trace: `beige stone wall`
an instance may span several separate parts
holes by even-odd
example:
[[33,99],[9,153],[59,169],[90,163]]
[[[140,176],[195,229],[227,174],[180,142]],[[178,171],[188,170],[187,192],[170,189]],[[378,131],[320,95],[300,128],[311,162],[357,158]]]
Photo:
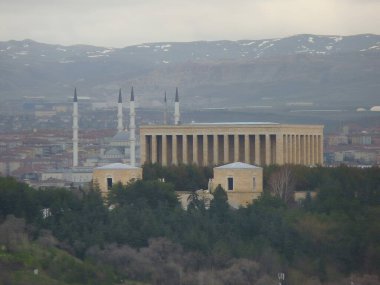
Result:
[[228,202],[230,206],[234,208],[245,207],[252,203],[252,202],[260,197],[261,193],[237,193],[229,192],[227,193],[228,197]]
[[[307,195],[308,192],[306,191],[296,191],[298,192],[294,192],[294,197],[295,201],[298,201],[306,199]],[[316,198],[317,194],[318,193],[314,191],[310,191],[312,192],[309,192],[312,199]]]
[[[187,209],[189,202],[188,200],[191,193],[190,191],[176,191],[176,194],[180,203],[181,203],[182,208]],[[213,198],[213,195],[207,190],[197,190],[198,197],[199,199],[204,201],[205,203],[205,207],[208,208],[209,208],[210,203]]]
[[282,164],[287,163],[309,165],[323,164],[323,125],[286,125],[274,124],[201,124],[173,126],[173,125],[140,126],[141,162],[158,163],[162,165],[167,165],[183,163],[194,163],[200,165],[216,165],[239,161],[257,165]]
[[[261,194],[263,190],[263,169],[258,167],[256,168],[230,168],[214,168],[214,177],[212,183],[212,191],[220,184],[226,192],[228,196],[228,200],[230,205],[236,208],[252,203],[253,200],[258,198]],[[233,178],[233,190],[228,190],[228,177]],[[255,186],[254,183],[254,179],[255,177]]]
[[124,185],[128,184],[131,180],[142,179],[142,168],[137,168],[137,167],[134,169],[94,169],[93,176],[93,182],[98,184],[99,187],[102,194],[102,195],[106,195],[108,193],[107,182],[107,178],[111,177],[114,185],[120,182]]

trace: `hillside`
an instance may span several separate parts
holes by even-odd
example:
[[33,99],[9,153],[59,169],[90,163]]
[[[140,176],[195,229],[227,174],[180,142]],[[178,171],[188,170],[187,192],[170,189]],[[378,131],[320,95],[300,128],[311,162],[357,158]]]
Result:
[[[97,189],[64,189],[50,188],[42,190],[34,189],[9,177],[0,177],[0,284],[99,284],[206,285],[210,284],[219,285],[278,285],[277,275],[280,271],[285,273],[285,284],[302,285],[340,285],[353,284],[380,285],[380,226],[378,219],[380,212],[380,171],[378,167],[360,169],[342,166],[334,168],[294,166],[268,167],[264,169],[264,192],[259,199],[246,207],[233,209],[228,206],[228,196],[221,187],[215,190],[211,202],[192,192],[187,210],[182,209],[174,190],[180,188],[179,184],[185,183],[187,189],[198,189],[208,182],[209,169],[194,166],[174,167],[161,167],[157,165],[145,165],[143,179],[124,186],[120,184],[111,189],[105,202]],[[279,182],[284,186],[274,189],[272,183],[284,169],[290,172],[286,182]],[[293,191],[308,191],[305,200],[296,202],[291,198]],[[160,182],[157,178],[165,178],[165,182]],[[33,272],[38,268],[38,275]]]
[[0,42],[0,98],[22,98],[22,96],[43,96],[64,99],[72,95],[72,90],[75,85],[82,96],[96,97],[113,96],[118,88],[129,89],[131,85],[135,86],[141,103],[147,106],[158,104],[165,89],[171,94],[176,86],[180,86],[182,101],[185,106],[194,108],[205,107],[260,105],[282,105],[297,102],[311,103],[319,107],[329,106],[346,107],[367,106],[378,104],[380,68],[380,35],[365,34],[345,37],[335,36],[301,35],[278,39],[173,43],[149,43],[121,48],[109,48],[80,45],[72,46],[51,45],[35,42],[31,40]]

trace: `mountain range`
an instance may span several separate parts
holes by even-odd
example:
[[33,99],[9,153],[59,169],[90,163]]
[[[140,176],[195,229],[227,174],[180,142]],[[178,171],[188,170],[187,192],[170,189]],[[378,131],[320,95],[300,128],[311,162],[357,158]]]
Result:
[[65,99],[72,96],[73,88],[77,86],[79,96],[89,96],[97,100],[114,99],[120,87],[125,93],[129,92],[130,86],[134,86],[139,103],[148,106],[161,106],[164,90],[173,99],[175,87],[179,87],[181,100],[186,108],[218,108],[226,106],[240,107],[251,106],[278,106],[301,105],[316,108],[353,108],[380,105],[380,35],[366,34],[347,36],[326,36],[305,34],[283,38],[259,40],[176,42],[147,43],[121,48],[111,48],[82,45],[67,46],[46,44],[29,40],[0,42],[0,99],[19,98],[26,96],[41,96]]

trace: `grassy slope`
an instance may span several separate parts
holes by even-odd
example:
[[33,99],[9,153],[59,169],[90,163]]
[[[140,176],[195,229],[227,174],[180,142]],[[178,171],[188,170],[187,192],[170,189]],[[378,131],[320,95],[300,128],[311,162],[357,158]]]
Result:
[[[74,257],[62,250],[55,248],[44,248],[34,243],[32,244],[27,244],[12,252],[7,251],[4,247],[0,248],[0,285],[6,284],[19,285],[23,284],[34,285],[32,284],[41,285],[92,284],[126,284],[130,285],[135,284],[139,284],[132,281],[126,281],[122,282],[110,268],[96,266],[88,261],[82,261]],[[34,269],[38,269],[38,274],[34,274]]]

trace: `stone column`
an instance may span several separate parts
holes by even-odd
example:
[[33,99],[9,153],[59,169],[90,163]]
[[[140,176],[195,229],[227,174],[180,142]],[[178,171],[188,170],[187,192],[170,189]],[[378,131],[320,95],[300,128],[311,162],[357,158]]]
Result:
[[239,160],[239,135],[235,134],[234,137],[234,162],[238,162]]
[[305,135],[302,135],[301,144],[301,162],[304,166],[306,163],[305,159],[306,155],[306,142]]
[[283,134],[276,134],[276,159],[275,163],[279,165],[283,165],[284,163],[284,148],[283,150],[284,145]]
[[308,165],[312,164],[311,159],[311,135],[307,135],[307,163]]
[[203,166],[207,166],[208,164],[208,139],[207,135],[203,135]]
[[289,162],[291,165],[294,161],[293,160],[293,141],[292,136],[294,136],[290,134],[289,137],[288,146],[289,144]]
[[218,135],[213,135],[213,153],[214,159],[213,157],[213,162],[215,165],[219,164],[219,160],[218,157],[219,153],[218,144]]
[[317,135],[313,135],[314,137],[314,164],[318,164],[318,137]]
[[183,135],[182,137],[183,147],[182,145],[183,159],[183,163],[186,164],[188,163],[188,150],[187,139],[187,135]]
[[318,135],[313,135],[314,139],[314,164],[318,164],[319,162],[318,163],[319,158],[318,149],[319,148],[318,143]]
[[289,162],[289,138],[287,133],[284,138],[285,143],[284,146],[285,144],[284,148],[285,146],[284,151],[284,155],[285,163],[288,164]]
[[295,164],[296,164],[296,135],[293,134],[292,137],[292,163]]
[[305,152],[304,159],[304,163],[305,165],[309,165],[309,140],[308,135],[304,135],[304,154]]
[[228,135],[224,135],[224,162],[225,164],[229,163],[229,144]]
[[141,165],[148,162],[147,160],[146,149],[148,144],[147,143],[147,136],[145,135],[141,135],[140,138],[140,157]]
[[172,137],[172,164],[177,165],[178,165],[177,148],[177,138],[176,134],[173,134]]
[[246,134],[244,137],[245,141],[244,142],[244,154],[245,162],[249,164],[251,163],[250,158],[250,148],[249,135]]
[[167,135],[163,134],[162,137],[162,164],[163,166],[167,166]]
[[320,164],[322,165],[324,164],[323,155],[323,135],[321,135],[319,136],[320,142],[320,147],[319,152],[320,160]]
[[271,159],[270,142],[270,138],[269,134],[266,134],[265,137],[265,163],[266,165],[270,165],[271,163]]
[[314,165],[315,163],[315,139],[314,135],[312,135],[310,136],[311,140],[311,164]]
[[300,135],[296,135],[296,142],[297,146],[296,144],[297,152],[297,164],[300,164],[301,162],[301,152],[300,139]]
[[259,166],[260,165],[261,165],[260,148],[260,135],[256,134],[258,135],[255,135],[255,164]]
[[193,137],[193,163],[198,164],[198,139],[196,134],[195,134],[191,137]]
[[287,135],[283,135],[283,154],[284,164],[288,163],[288,139]]
[[292,144],[293,160],[293,164],[297,164],[297,135],[292,135]]
[[151,145],[152,149],[151,151],[152,157],[152,163],[157,163],[157,136],[153,134],[152,137],[152,141]]

